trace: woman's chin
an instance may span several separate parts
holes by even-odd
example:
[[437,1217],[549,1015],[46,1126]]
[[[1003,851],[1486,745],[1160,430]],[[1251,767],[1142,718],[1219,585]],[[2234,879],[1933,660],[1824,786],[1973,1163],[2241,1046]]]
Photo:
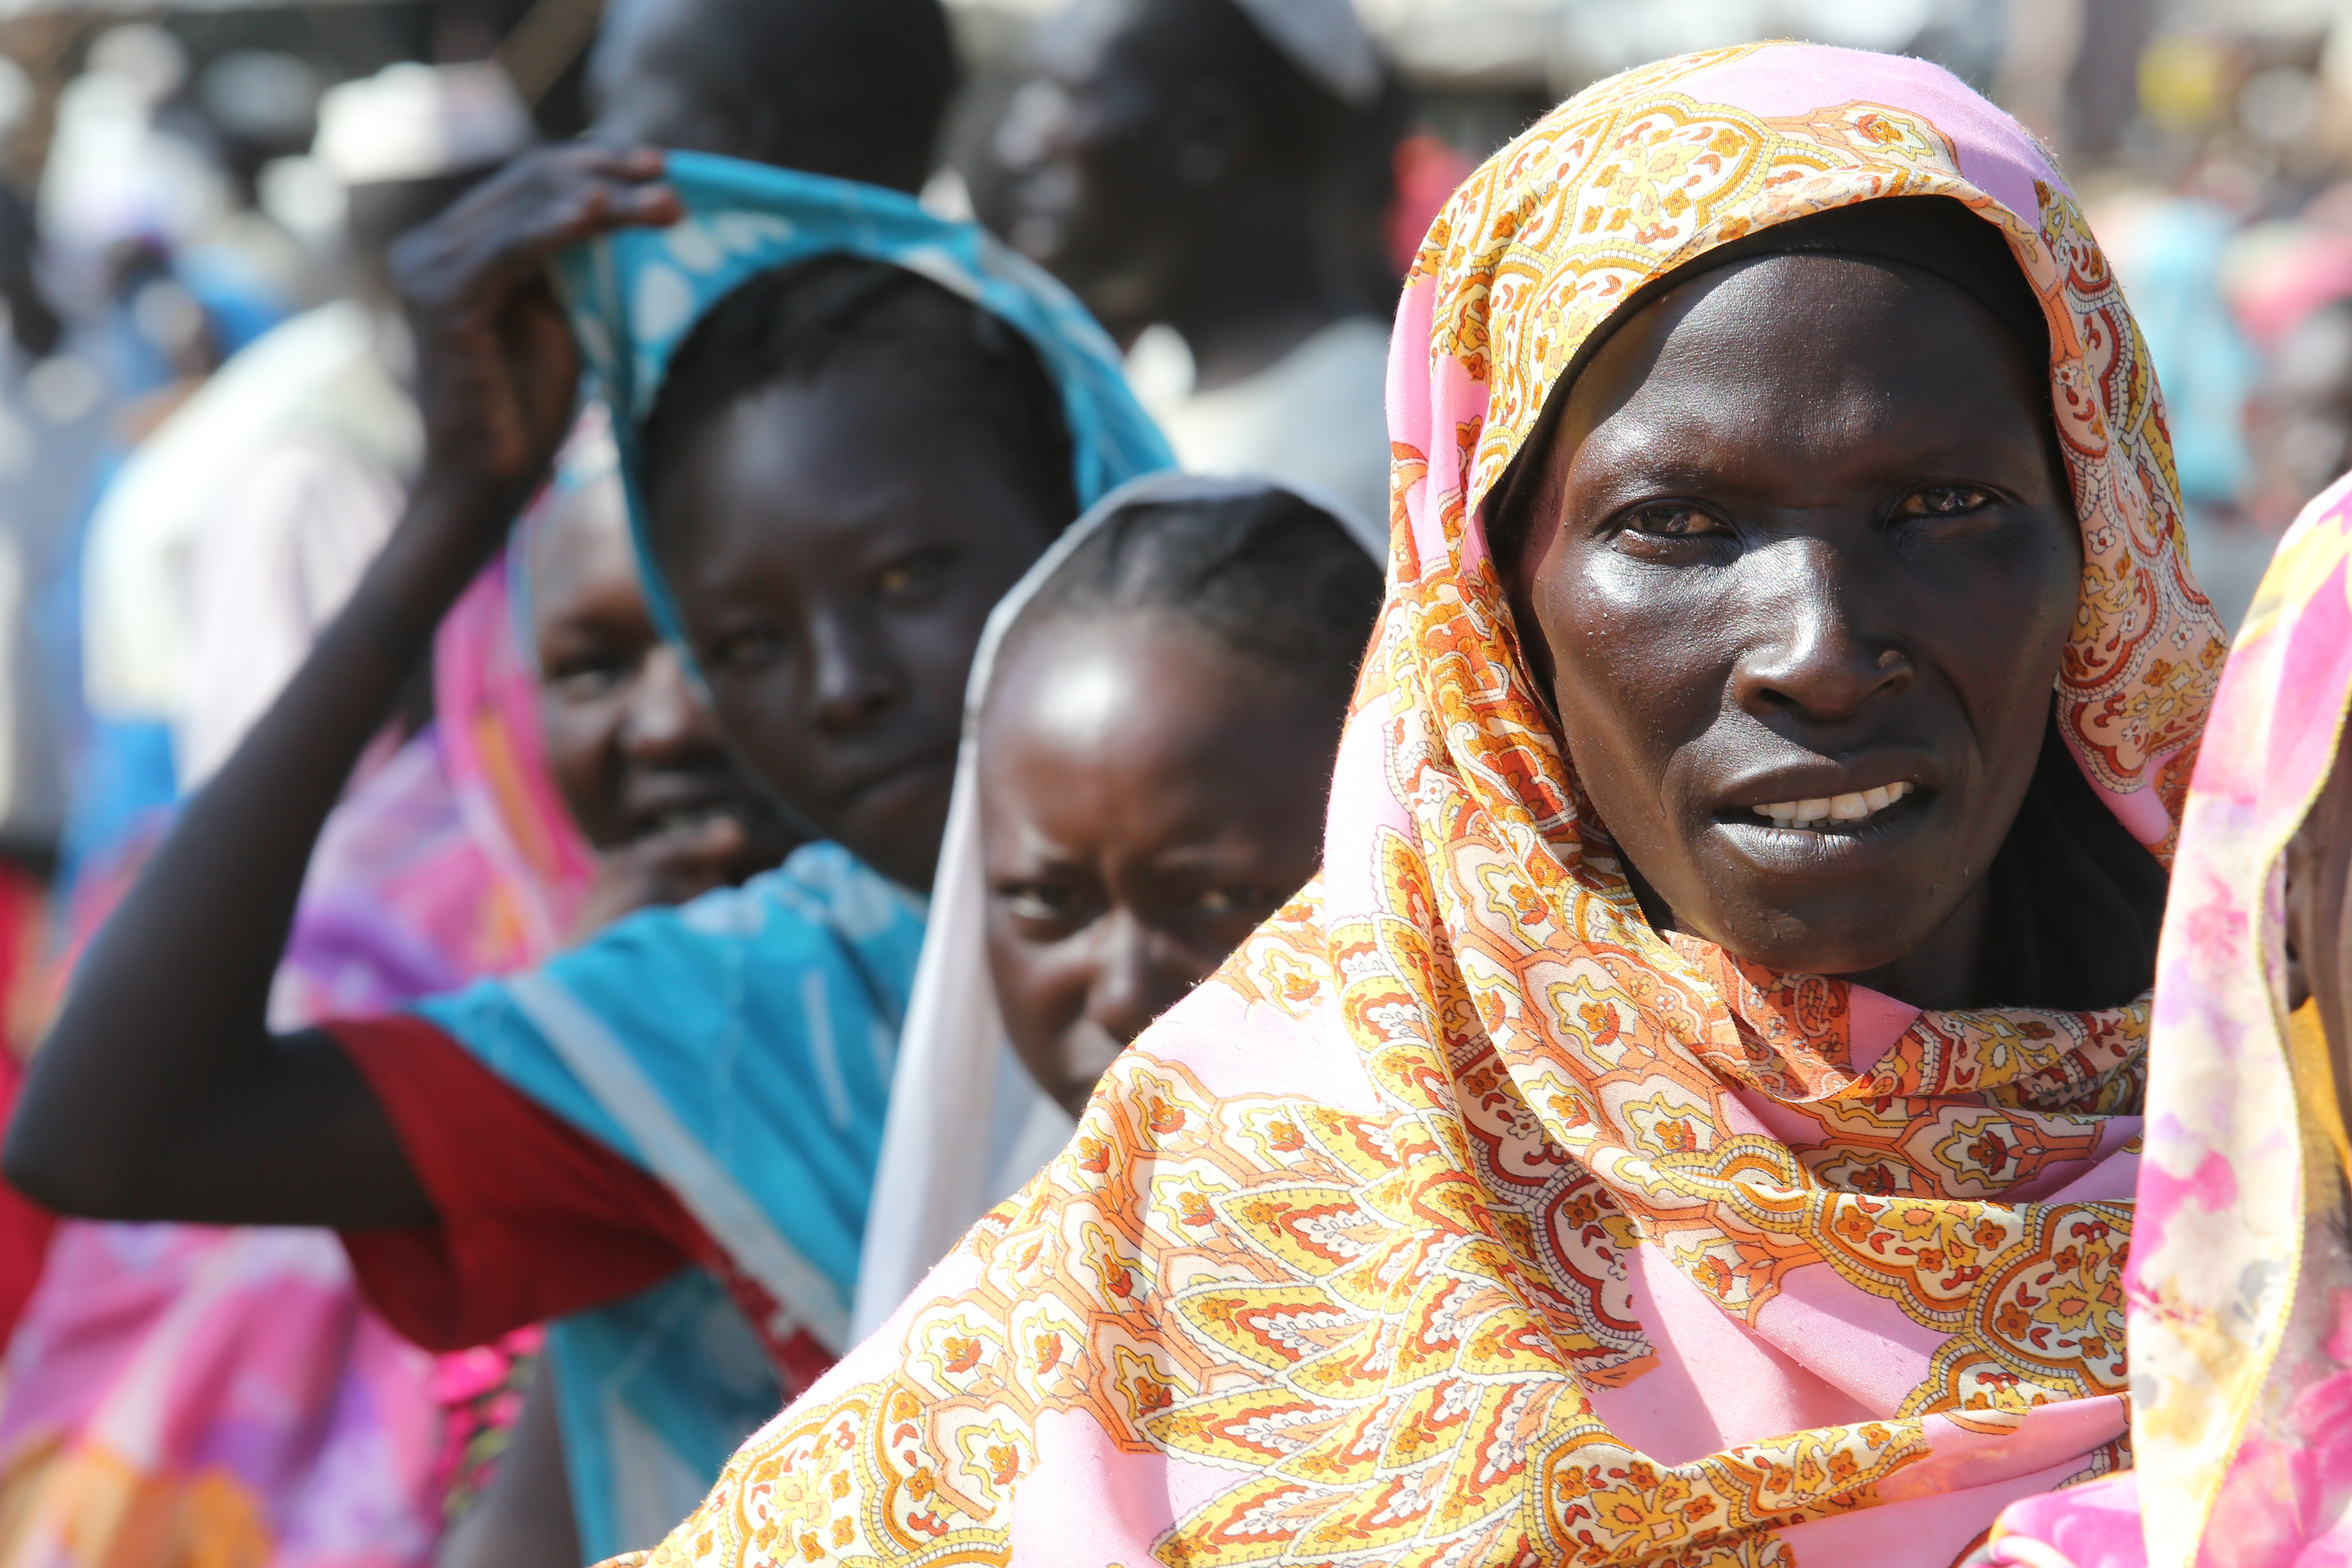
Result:
[[[1769,845],[1764,855],[1712,858],[1701,867],[1707,896],[1696,909],[1675,903],[1676,921],[1741,960],[1778,973],[1856,976],[1900,963],[1933,934],[1968,890],[1952,885],[1947,870],[1964,858],[1914,842],[1906,855],[1848,840],[1788,849]],[[1778,849],[1796,868],[1767,870],[1758,864]]]
[[928,893],[944,831],[952,788],[954,763],[951,756],[943,762],[911,766],[894,773],[860,794],[849,809],[835,820],[831,836],[867,865],[916,891]]

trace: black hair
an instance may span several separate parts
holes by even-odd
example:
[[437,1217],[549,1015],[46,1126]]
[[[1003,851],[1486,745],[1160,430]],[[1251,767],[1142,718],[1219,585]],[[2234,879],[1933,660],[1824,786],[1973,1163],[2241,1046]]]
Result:
[[1021,616],[1021,635],[1057,621],[1150,611],[1167,612],[1208,633],[1221,647],[1345,700],[1352,687],[1384,596],[1383,574],[1370,554],[1328,514],[1290,490],[1272,488],[1227,499],[1141,500],[1122,509],[1073,552]]
[[879,361],[902,370],[934,405],[944,400],[994,437],[1016,486],[1035,500],[1056,531],[1077,512],[1071,437],[1056,387],[1035,349],[1017,328],[919,274],[886,262],[835,253],[761,274],[730,293],[697,323],[675,355],[642,433],[648,495],[657,496],[666,477],[706,426],[741,400],[779,385],[808,384],[846,360]]
[[1179,82],[1210,75],[1232,79],[1255,112],[1266,117],[1268,155],[1317,163],[1359,151],[1356,143],[1369,132],[1387,129],[1387,145],[1391,149],[1403,122],[1403,98],[1392,74],[1383,68],[1380,89],[1366,104],[1349,103],[1273,42],[1235,0],[1140,0],[1138,29],[1131,38],[1135,58],[1163,81]]
[[[930,167],[959,67],[942,0],[617,0],[608,14],[590,61],[592,85],[607,97],[647,32],[668,23],[677,35],[704,44],[688,61],[671,57],[660,63],[682,78],[658,124],[633,126],[635,132],[667,147],[708,152],[910,191],[919,187]],[[655,9],[683,5],[694,9],[667,18]]]
[[2123,1005],[2145,992],[2153,982],[2154,962],[2169,886],[2167,873],[2150,852],[2129,834],[2092,788],[2059,728],[2054,698],[2032,780],[1988,873],[1990,912],[1976,990],[2003,1005],[2084,1010]]

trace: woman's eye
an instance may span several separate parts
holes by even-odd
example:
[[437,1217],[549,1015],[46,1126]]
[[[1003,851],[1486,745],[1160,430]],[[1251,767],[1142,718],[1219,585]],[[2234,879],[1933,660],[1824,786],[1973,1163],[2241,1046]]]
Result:
[[1652,539],[1678,540],[1724,534],[1729,531],[1722,521],[1695,506],[1677,502],[1663,502],[1641,506],[1624,516],[1622,526],[1628,532]]
[[1940,518],[1963,516],[1979,510],[1990,504],[1992,498],[1983,489],[1969,486],[1929,486],[1912,492],[1897,504],[1896,515],[1912,518]]
[[705,658],[713,668],[735,668],[764,662],[778,656],[782,647],[782,637],[774,628],[756,627],[730,633],[714,639],[706,650]]
[[1050,883],[1032,882],[1001,884],[997,889],[997,896],[1013,914],[1020,918],[1045,921],[1065,920],[1078,907],[1079,900],[1073,889]]
[[589,700],[605,695],[626,682],[634,668],[627,662],[616,659],[564,661],[544,670],[543,684],[569,700]]
[[1241,885],[1206,888],[1199,896],[1198,904],[1206,912],[1221,915],[1248,912],[1262,915],[1276,909],[1281,902],[1280,896],[1265,888]]
[[944,551],[924,551],[884,567],[876,578],[876,592],[884,598],[896,598],[919,592],[941,577],[948,563],[948,552]]

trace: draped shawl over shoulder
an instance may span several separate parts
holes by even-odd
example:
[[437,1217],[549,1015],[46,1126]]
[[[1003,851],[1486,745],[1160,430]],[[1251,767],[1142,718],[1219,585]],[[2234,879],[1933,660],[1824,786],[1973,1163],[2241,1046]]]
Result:
[[2169,448],[2144,346],[2074,200],[2025,132],[1946,72],[1919,61],[1777,44],[1680,58],[1609,80],[1568,101],[1490,160],[1450,202],[1421,250],[1402,300],[1387,391],[1394,455],[1390,595],[1338,759],[1322,877],[1140,1039],[1107,1078],[1064,1154],[978,1227],[883,1329],[739,1453],[714,1495],[656,1553],[656,1563],[1951,1563],[2009,1501],[2125,1462],[2124,1276],[2147,1010],[1922,1012],[1828,978],[1768,972],[1644,922],[1536,698],[1478,513],[1580,343],[1634,287],[1722,243],[1816,210],[1893,195],[1949,195],[2000,228],[2048,317],[2053,398],[2084,542],[2080,609],[2056,684],[2057,725],[2103,800],[2155,857],[2167,859],[2223,639],[2184,562]]
[[2139,1172],[2137,1246],[2129,1272],[2136,1471],[2064,1496],[2029,1500],[2005,1513],[1985,1561],[2036,1568],[2313,1568],[2352,1561],[2352,1246],[2347,1246],[2342,1120],[2315,1004],[2288,1015],[2283,923],[2285,850],[2329,779],[2352,700],[2352,478],[2315,498],[2282,542],[2240,633],[2189,798],[2158,975],[2146,1156]]

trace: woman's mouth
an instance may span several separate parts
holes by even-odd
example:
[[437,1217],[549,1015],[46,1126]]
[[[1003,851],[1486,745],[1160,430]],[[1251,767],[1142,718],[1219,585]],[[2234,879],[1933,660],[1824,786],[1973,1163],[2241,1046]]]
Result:
[[1769,818],[1776,826],[1793,828],[1816,828],[1827,825],[1845,826],[1864,824],[1912,794],[1915,786],[1908,781],[1899,781],[1892,784],[1822,797],[1759,804],[1752,808],[1757,815]]
[[952,778],[957,752],[952,747],[943,752],[921,756],[875,773],[841,794],[839,811],[845,813],[863,811],[887,803],[909,791],[930,787],[943,776]]

